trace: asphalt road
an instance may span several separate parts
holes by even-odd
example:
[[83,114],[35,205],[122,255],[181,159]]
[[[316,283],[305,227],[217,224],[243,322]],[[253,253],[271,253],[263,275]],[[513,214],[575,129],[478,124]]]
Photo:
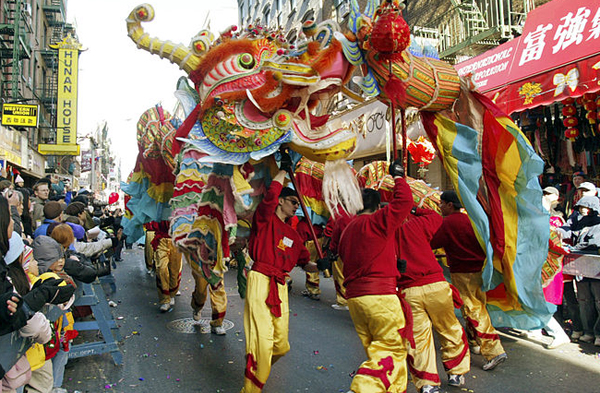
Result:
[[[225,279],[229,303],[226,318],[227,336],[212,335],[204,325],[193,321],[190,300],[194,283],[188,266],[184,266],[181,293],[172,312],[159,314],[154,276],[148,275],[145,270],[142,250],[135,247],[131,250],[123,250],[123,260],[114,272],[118,291],[109,297],[118,305],[111,309],[120,329],[122,341],[123,364],[117,367],[109,353],[68,360],[63,387],[70,391],[95,392],[239,392],[243,383],[244,365],[243,301],[237,293],[235,270],[228,272]],[[330,307],[336,297],[332,279],[321,279],[321,301],[314,301],[300,295],[304,285],[304,273],[296,268],[292,273],[293,283],[290,299],[290,337],[291,351],[275,365],[264,389],[265,393],[317,392],[345,392],[349,389],[351,377],[366,357],[347,311],[336,311]],[[542,342],[527,340],[501,332],[502,341],[509,359],[496,369],[488,372],[482,371],[483,357],[472,355],[472,368],[464,388],[447,387],[441,361],[438,367],[443,382],[442,387],[447,392],[515,393],[600,392],[600,348],[587,344],[571,343],[554,350],[545,350],[541,343],[551,341],[547,336]],[[210,306],[206,304],[202,314],[207,324],[210,317]],[[415,393],[416,389],[409,383],[408,392]]]

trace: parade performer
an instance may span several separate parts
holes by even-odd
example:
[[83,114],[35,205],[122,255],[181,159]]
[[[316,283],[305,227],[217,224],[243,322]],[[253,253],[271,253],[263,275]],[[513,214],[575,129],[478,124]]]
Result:
[[467,332],[472,353],[480,353],[488,360],[483,366],[483,370],[489,371],[506,360],[507,356],[503,348],[497,332],[494,328],[486,308],[486,294],[482,290],[482,270],[486,255],[476,238],[468,216],[460,211],[462,205],[455,191],[446,191],[441,194],[440,209],[444,218],[443,223],[430,242],[432,249],[444,248],[448,262],[453,285],[457,288],[464,303],[461,310],[467,326]]
[[[309,223],[304,217],[297,222],[296,230],[302,239],[306,247],[309,251],[311,261],[316,261],[318,258],[316,247],[311,237]],[[316,301],[320,300],[321,291],[319,286],[320,282],[319,272],[309,272],[305,272],[306,279],[305,286],[305,290],[302,291],[302,295]],[[322,246],[322,228],[317,225],[312,225],[318,238]]]
[[212,311],[210,324],[211,328],[211,333],[218,335],[225,335],[226,331],[222,325],[226,313],[227,305],[227,296],[224,284],[223,273],[214,271],[213,274],[220,278],[215,286],[208,282],[201,272],[192,269],[192,275],[195,282],[195,288],[192,294],[191,305],[193,311],[193,319],[198,322],[201,318],[201,312],[207,298],[207,291],[210,296],[211,307]]
[[145,225],[148,229],[154,230],[155,236],[151,243],[154,253],[154,260],[156,272],[156,281],[160,306],[159,307],[160,312],[167,312],[175,305],[175,297],[178,293],[181,279],[182,263],[182,256],[173,243],[169,234],[169,225],[168,221],[163,221],[159,222],[152,222]]
[[407,383],[406,360],[406,350],[402,333],[405,332],[405,315],[396,288],[399,275],[397,264],[394,236],[396,230],[409,214],[413,204],[411,192],[404,178],[404,170],[401,160],[396,160],[390,167],[390,174],[395,178],[394,197],[388,205],[380,209],[380,197],[377,191],[365,188],[362,193],[364,207],[342,233],[339,244],[339,254],[344,263],[344,272],[349,311],[368,358],[359,368],[351,383],[351,392],[359,393],[370,392],[405,392]]
[[290,348],[288,340],[289,314],[288,293],[285,278],[290,270],[296,265],[302,266],[303,270],[317,272],[317,265],[309,261],[310,255],[297,232],[284,222],[294,215],[299,203],[299,198],[295,191],[289,188],[283,188],[286,171],[291,165],[291,159],[282,160],[281,169],[274,178],[263,201],[259,205],[254,215],[249,244],[249,253],[254,262],[247,278],[247,290],[244,314],[244,325],[246,340],[246,363],[243,393],[261,392],[270,373],[272,364],[288,352]]
[[[429,242],[442,223],[442,218],[435,210],[414,208],[410,216],[401,226],[397,233],[397,240],[400,258],[406,260],[406,267],[400,278],[398,285],[407,302],[410,304],[413,317],[413,335],[416,347],[408,347],[408,365],[414,385],[420,393],[439,393],[440,379],[437,372],[436,353],[432,327],[437,331],[442,350],[442,361],[448,376],[448,385],[453,386],[462,386],[465,382],[464,376],[470,369],[470,357],[466,335],[454,312],[453,291],[443,275],[443,271],[434,254],[429,248]],[[457,299],[460,303],[460,297],[456,294]]]
[[335,219],[331,218],[327,226],[331,232],[330,239],[328,246],[329,254],[333,258],[332,267],[332,271],[336,292],[336,303],[331,305],[333,309],[340,310],[348,310],[346,294],[346,289],[344,283],[343,262],[338,253],[338,249],[339,239],[343,231],[355,216],[349,214],[340,208],[340,214]]

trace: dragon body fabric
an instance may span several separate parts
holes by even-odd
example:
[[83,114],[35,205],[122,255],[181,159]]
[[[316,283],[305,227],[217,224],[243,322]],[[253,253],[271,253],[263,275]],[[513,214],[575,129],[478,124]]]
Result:
[[283,146],[310,160],[324,163],[323,196],[329,209],[342,205],[351,213],[359,210],[358,183],[345,161],[352,158],[363,142],[361,132],[329,115],[329,107],[340,91],[350,96],[348,85],[358,67],[362,76],[352,78],[362,88],[364,95],[399,108],[418,108],[422,122],[471,218],[476,234],[487,256],[483,274],[491,315],[496,326],[531,328],[544,326],[554,311],[542,296],[541,268],[547,254],[549,227],[541,202],[541,190],[537,178],[544,166],[518,127],[489,101],[472,90],[469,80],[460,78],[451,65],[409,49],[410,33],[401,16],[402,5],[390,0],[379,6],[378,1],[370,0],[364,12],[359,12],[357,1],[351,0],[349,31],[343,34],[336,22],[305,23],[302,35],[294,45],[286,42],[284,33],[256,25],[240,30],[232,27],[215,40],[209,31],[201,31],[187,46],[150,37],[141,26],[154,18],[154,11],[148,3],[136,7],[127,18],[128,34],[138,47],[175,63],[187,74],[194,87],[180,80],[178,93],[186,118],[173,135],[169,156],[175,157],[171,223],[172,240],[185,252],[192,267],[210,275],[210,269],[225,270],[222,261],[239,217],[250,217],[276,169],[272,155]]

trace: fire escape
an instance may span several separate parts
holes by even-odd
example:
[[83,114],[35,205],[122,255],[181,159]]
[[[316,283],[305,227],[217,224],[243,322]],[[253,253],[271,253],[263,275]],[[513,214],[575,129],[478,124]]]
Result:
[[1,2],[1,11],[2,19],[0,22],[0,96],[4,102],[20,102],[25,100],[23,85],[25,81],[23,77],[23,60],[32,58],[31,37],[32,30],[31,19],[31,12],[30,5],[26,4],[24,0],[6,0]]
[[414,31],[415,36],[427,39],[436,45],[441,58],[454,63],[466,58],[480,54],[520,34],[527,14],[534,6],[532,0],[450,0],[450,6],[426,16],[424,11],[415,10],[413,19]]
[[54,129],[54,132],[46,138],[43,138],[45,143],[53,143],[56,136],[55,132],[57,112],[58,78],[58,51],[50,49],[49,45],[53,45],[61,42],[68,33],[75,34],[72,25],[66,23],[66,16],[65,9],[66,5],[64,0],[47,0],[43,7],[43,11],[48,24],[48,29],[46,33],[46,41],[40,53],[46,65],[42,83],[36,90],[36,95],[39,100],[49,115],[51,125]]

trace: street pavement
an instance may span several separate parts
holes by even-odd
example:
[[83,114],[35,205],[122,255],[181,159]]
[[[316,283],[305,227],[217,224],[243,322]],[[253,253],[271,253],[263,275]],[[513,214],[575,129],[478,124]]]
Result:
[[[120,328],[123,363],[117,367],[109,353],[68,360],[63,387],[69,391],[90,392],[239,392],[243,384],[244,366],[243,300],[237,292],[236,271],[231,269],[224,277],[229,302],[226,318],[227,336],[215,336],[207,327],[211,312],[208,300],[202,313],[202,322],[193,322],[190,301],[194,283],[188,265],[183,268],[181,292],[172,311],[162,314],[158,309],[155,277],[146,273],[142,251],[135,244],[133,249],[123,251],[123,260],[114,271],[117,291],[109,297],[118,306],[111,309]],[[347,392],[353,375],[366,357],[347,311],[338,311],[330,308],[336,297],[332,278],[321,278],[322,300],[314,301],[301,295],[304,285],[304,272],[297,268],[292,273],[293,283],[290,295],[290,337],[291,351],[274,365],[263,392],[271,393],[314,392]],[[600,392],[600,348],[589,344],[570,343],[554,350],[547,350],[541,345],[550,341],[549,337],[536,341],[501,332],[502,341],[509,359],[494,370],[486,372],[481,369],[485,359],[472,354],[472,371],[467,375],[465,387],[449,387],[439,357],[438,362],[443,391],[454,392],[505,393]],[[415,393],[416,389],[410,382],[407,392]]]

